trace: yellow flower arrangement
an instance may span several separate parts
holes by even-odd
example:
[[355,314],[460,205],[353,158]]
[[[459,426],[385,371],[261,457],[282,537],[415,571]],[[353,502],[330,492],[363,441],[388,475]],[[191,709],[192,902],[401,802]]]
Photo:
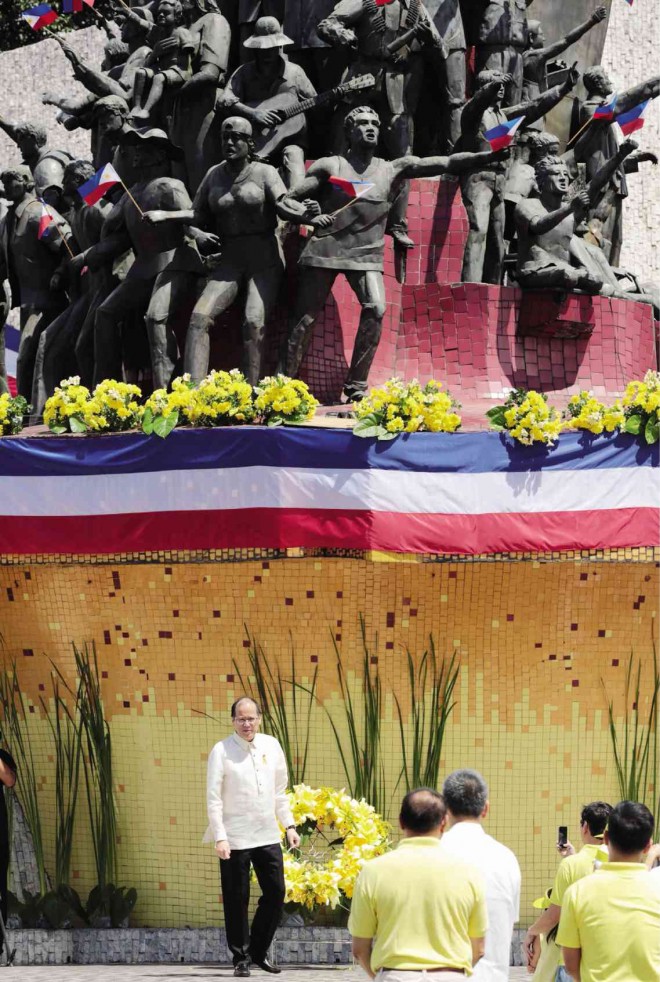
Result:
[[91,403],[93,410],[101,419],[105,420],[107,432],[120,432],[137,428],[140,424],[143,410],[139,402],[142,396],[141,389],[136,385],[113,380],[104,380],[96,386],[91,398]]
[[301,423],[313,417],[319,403],[310,392],[307,383],[279,374],[261,380],[255,387],[255,408],[261,422],[271,426],[287,423]]
[[657,442],[660,436],[660,422],[659,418],[660,402],[660,372],[648,370],[642,381],[637,380],[628,383],[622,401],[625,417],[625,431],[635,435],[643,435],[648,445]]
[[213,371],[192,390],[193,398],[182,398],[180,407],[183,418],[193,426],[218,426],[250,422],[254,417],[254,409],[252,397],[252,388],[240,371],[234,369],[230,371]]
[[406,383],[398,378],[392,378],[381,387],[373,388],[367,396],[353,406],[357,422],[352,432],[357,436],[385,440],[392,439],[400,433],[429,432],[455,432],[461,425],[461,418],[456,411],[460,407],[448,393],[441,391],[442,385],[432,378],[423,388],[416,379]]
[[486,414],[490,420],[492,428],[506,431],[519,442],[525,445],[530,445],[534,443],[553,444],[561,433],[563,425],[560,413],[556,408],[548,405],[546,396],[534,390],[515,389],[510,393],[505,403],[490,410]]
[[284,863],[286,890],[286,902],[299,904],[310,911],[319,906],[338,907],[344,898],[351,898],[358,873],[366,861],[385,852],[389,847],[390,827],[366,801],[353,799],[343,791],[325,787],[314,789],[306,785],[297,785],[288,795],[295,822],[301,831],[302,847],[299,859],[293,852],[285,852]]
[[92,400],[91,394],[88,388],[80,384],[80,376],[73,376],[60,382],[53,395],[46,400],[43,416],[44,422],[53,433],[59,434],[67,432],[78,433],[108,429],[108,421],[99,411],[99,403]]
[[0,436],[13,435],[18,434],[23,428],[23,420],[31,408],[24,397],[20,396],[13,397],[8,393],[0,394]]
[[585,430],[596,435],[606,432],[611,433],[624,425],[625,419],[623,409],[618,399],[611,407],[607,407],[601,402],[589,391],[584,390],[571,397],[564,415],[564,428]]

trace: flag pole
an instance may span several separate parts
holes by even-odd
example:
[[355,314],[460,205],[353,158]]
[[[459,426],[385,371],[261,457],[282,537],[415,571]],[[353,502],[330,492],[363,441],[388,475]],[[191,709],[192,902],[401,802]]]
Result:
[[136,208],[140,214],[143,219],[145,214],[145,213],[135,199],[125,184],[121,179],[120,182],[125,192]]
[[48,206],[42,199],[38,199],[52,219],[52,221],[56,228],[61,240],[67,251],[71,259],[74,259],[74,254],[64,236],[62,231],[53,215],[49,212]]
[[594,117],[590,117],[568,142],[566,145],[566,150],[568,150],[571,146],[578,138],[582,133],[592,122]]

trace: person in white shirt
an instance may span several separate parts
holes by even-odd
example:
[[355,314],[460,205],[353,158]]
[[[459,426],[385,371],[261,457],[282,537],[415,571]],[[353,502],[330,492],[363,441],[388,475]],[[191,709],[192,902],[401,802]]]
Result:
[[[258,732],[261,721],[261,711],[257,703],[249,697],[240,697],[230,709],[235,732],[214,746],[209,756],[207,776],[207,801],[209,824],[203,842],[215,842],[215,851],[219,858],[227,943],[234,963],[234,976],[245,977],[250,976],[250,964],[254,963],[267,972],[278,974],[281,970],[268,960],[268,952],[281,917],[285,894],[282,847],[279,824],[285,827],[287,843],[290,848],[297,848],[300,843],[286,794],[288,779],[286,761],[281,746],[275,738]],[[251,928],[248,922],[251,865],[254,870],[262,892]]]
[[514,924],[519,918],[521,874],[518,862],[513,852],[485,832],[482,823],[489,813],[488,787],[483,777],[476,771],[464,769],[455,771],[446,778],[442,791],[447,809],[447,828],[441,842],[443,848],[455,858],[469,863],[480,870],[485,882],[489,926],[486,935],[485,954],[475,967],[471,982],[508,982],[511,943]]

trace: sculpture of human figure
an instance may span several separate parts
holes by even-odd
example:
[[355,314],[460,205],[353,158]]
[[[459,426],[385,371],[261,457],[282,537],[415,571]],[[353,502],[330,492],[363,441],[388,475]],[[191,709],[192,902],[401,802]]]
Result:
[[[330,45],[356,50],[345,80],[369,73],[376,77],[376,87],[366,94],[366,98],[382,120],[382,142],[388,156],[393,159],[412,153],[414,134],[414,115],[418,105],[423,75],[422,48],[430,47],[446,55],[443,42],[421,0],[394,0],[386,4],[378,4],[373,0],[339,0],[329,17],[320,23],[317,30],[319,37]],[[397,248],[405,250],[413,247],[414,243],[408,235],[406,217],[409,183],[401,181],[398,199],[390,214],[388,229]],[[364,101],[366,93],[358,93],[347,101],[349,105]]]
[[245,42],[251,37],[255,30],[257,21],[263,17],[273,17],[282,25],[285,14],[286,0],[238,0],[238,8],[237,19],[239,31],[240,55],[241,62],[251,60],[252,50],[249,46],[246,47]]
[[[176,222],[189,226],[201,249],[215,246],[221,249],[219,262],[214,266],[193,311],[187,333],[184,357],[184,369],[196,383],[209,372],[210,334],[219,319],[243,292],[245,297],[242,327],[243,349],[242,370],[251,385],[260,380],[266,326],[277,299],[284,269],[283,255],[278,235],[276,205],[286,192],[286,187],[276,169],[253,158],[252,128],[249,121],[241,117],[230,117],[222,122],[221,137],[224,160],[208,172],[198,190],[191,209],[168,215],[147,216],[155,224]],[[295,214],[306,214],[305,208],[299,205]]]
[[[547,44],[542,22],[535,20],[528,20],[528,45],[523,55],[523,79],[522,100],[527,101],[532,100],[547,89],[546,71],[548,62],[560,55],[606,18],[607,10],[605,6],[598,6],[587,20],[577,26],[555,42]],[[537,121],[536,127],[541,128],[541,121]]]
[[[78,373],[86,386],[92,384],[94,354],[93,343],[93,328],[95,309],[116,284],[109,266],[80,275],[85,265],[82,253],[100,241],[105,218],[112,209],[112,203],[103,198],[92,206],[85,205],[77,189],[94,175],[95,169],[91,162],[81,159],[70,162],[64,173],[62,198],[68,212],[72,235],[70,243],[74,256],[63,255],[61,263],[51,279],[51,290],[60,291],[64,285],[70,302],[66,309],[55,318],[41,334],[35,364],[32,397],[33,417],[38,417],[42,412],[46,399],[50,396],[61,379]],[[81,344],[81,337],[85,324],[89,327]]]
[[451,151],[460,137],[460,119],[461,111],[466,99],[466,51],[467,45],[461,9],[460,0],[425,0],[425,5],[433,23],[444,43],[445,55],[437,49],[432,49],[430,56],[431,64],[439,79],[441,87],[443,108],[446,115],[446,123],[444,127],[446,150]]
[[[484,282],[497,284],[501,282],[505,247],[504,230],[505,211],[504,199],[509,163],[496,160],[487,166],[467,172],[461,179],[462,196],[469,223],[469,230],[464,253],[462,272],[462,282]],[[525,119],[520,128],[528,126],[547,112],[575,85],[579,76],[573,65],[563,85],[553,87],[530,102],[504,108],[503,103],[510,76],[497,71],[483,71],[477,76],[475,93],[465,106],[461,115],[461,137],[458,148],[475,152],[490,148],[485,133],[498,125],[521,116]]]
[[182,153],[169,140],[163,130],[130,131],[123,140],[133,150],[133,167],[142,178],[130,188],[132,198],[125,194],[106,218],[101,241],[83,254],[85,264],[93,270],[111,262],[130,248],[135,252],[135,260],[126,277],[99,306],[96,312],[94,333],[95,349],[95,382],[110,378],[122,379],[122,352],[121,325],[130,315],[144,315],[151,359],[154,387],[168,387],[178,359],[178,347],[174,330],[174,319],[191,307],[203,270],[198,253],[186,243],[183,228],[176,224],[160,228],[146,220],[143,213],[154,212],[158,215],[192,207],[185,185],[170,176],[170,161]]
[[34,192],[34,181],[30,168],[24,165],[5,170],[0,177],[10,206],[0,224],[0,251],[2,258],[0,265],[7,273],[10,284],[13,306],[20,306],[20,323],[21,333],[17,363],[17,384],[18,394],[31,401],[34,367],[40,335],[52,320],[67,305],[63,290],[51,290],[51,279],[59,263],[71,233],[68,224],[52,207],[48,209],[53,220],[51,228],[39,239],[39,231],[43,207]]
[[[585,163],[587,179],[595,177],[616,154],[618,147],[618,134],[608,120],[593,119],[596,109],[610,99],[614,90],[612,83],[606,71],[600,65],[586,70],[582,81],[589,97],[580,105],[579,122],[582,132],[572,147],[575,163]],[[599,201],[592,203],[591,216],[596,217],[602,222],[603,250],[612,266],[618,266],[622,244],[623,202],[628,193],[625,173],[636,168],[641,161],[654,161],[654,155],[643,152],[627,159],[626,164],[612,173]],[[660,76],[656,76],[617,94],[614,119],[648,99],[656,99],[660,93]]]
[[218,100],[218,108],[233,115],[242,116],[251,122],[255,138],[262,127],[268,135],[272,152],[264,153],[256,139],[257,153],[278,169],[288,189],[304,178],[307,135],[304,113],[294,117],[296,125],[291,133],[282,132],[284,117],[277,107],[269,106],[274,100],[281,108],[315,96],[316,90],[302,68],[288,59],[283,48],[293,42],[282,33],[280,22],[273,17],[261,17],[256,22],[253,33],[243,44],[254,53],[254,60],[240,65],[230,78],[224,92]]
[[40,124],[27,121],[11,121],[0,115],[0,127],[20,149],[23,163],[31,170],[36,195],[57,210],[59,205],[64,169],[73,157],[67,151],[48,147],[48,138],[46,129]]
[[149,40],[154,46],[145,61],[145,67],[136,71],[131,118],[135,120],[159,122],[167,129],[175,94],[191,76],[191,60],[195,46],[190,31],[182,25],[183,11],[181,0],[158,0],[155,16],[156,29],[149,33]]
[[218,89],[225,83],[229,63],[231,32],[229,24],[221,12],[217,0],[184,0],[184,15],[195,46],[192,64],[192,75],[179,90],[174,103],[170,134],[172,141],[183,149],[185,168],[184,182],[191,194],[195,193],[207,170],[220,160],[219,127],[215,125],[215,108]]
[[508,75],[502,105],[507,106],[519,103],[522,99],[523,81],[523,57],[528,41],[528,30],[527,9],[534,0],[487,0],[480,20],[475,51],[475,69],[477,74],[486,71],[497,71]]
[[[380,132],[380,117],[370,106],[355,108],[346,115],[345,124],[349,149],[346,156],[337,155],[321,158],[311,165],[304,180],[278,204],[278,212],[284,220],[300,223],[306,221],[301,215],[302,207],[309,211],[309,199],[318,199],[320,213],[310,221],[314,232],[301,254],[299,281],[287,338],[282,348],[278,370],[293,376],[297,374],[312,334],[314,324],[326,301],[337,276],[343,273],[356,296],[362,309],[350,367],[343,388],[345,398],[350,401],[363,398],[369,373],[379,343],[386,306],[383,272],[385,231],[389,212],[396,199],[400,183],[408,179],[460,173],[468,168],[485,164],[504,155],[491,152],[422,158],[409,156],[387,161],[376,156]],[[352,200],[343,188],[354,183],[357,191],[366,182],[368,188]]]
[[629,292],[618,290],[613,272],[602,255],[596,263],[582,240],[575,236],[576,228],[611,175],[638,146],[633,139],[625,139],[614,155],[584,189],[568,200],[571,179],[566,163],[558,157],[545,157],[535,166],[539,197],[520,201],[516,211],[516,222],[518,237],[518,262],[516,278],[522,289],[556,288],[563,290],[580,290],[592,294],[631,297]]

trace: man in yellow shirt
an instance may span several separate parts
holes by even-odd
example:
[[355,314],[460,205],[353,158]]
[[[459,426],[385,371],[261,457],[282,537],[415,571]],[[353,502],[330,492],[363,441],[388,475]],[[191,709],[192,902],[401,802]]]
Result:
[[619,803],[612,811],[604,838],[609,848],[609,862],[605,863],[591,875],[583,878],[569,887],[563,902],[557,942],[562,947],[566,970],[576,982],[649,982],[660,979],[660,893],[654,887],[643,860],[651,847],[654,819],[648,808],[641,804],[625,801]]
[[356,883],[348,926],[353,938],[353,955],[371,979],[378,975],[379,982],[420,982],[432,978],[433,982],[456,982],[457,974],[471,975],[474,964],[483,956],[487,919],[484,887],[478,870],[448,856],[439,844],[446,817],[446,808],[442,797],[436,790],[421,788],[408,793],[402,803],[399,819],[404,838],[397,849],[367,863],[363,868]]
[[[583,808],[580,817],[580,835],[584,846],[575,854],[572,846],[557,846],[565,857],[558,866],[550,897],[551,903],[528,930],[524,942],[524,947],[528,966],[531,970],[536,967],[540,954],[540,935],[546,937],[559,923],[563,901],[568,887],[578,880],[594,871],[594,862],[608,860],[608,853],[604,843],[604,834],[612,807],[609,803],[595,800]],[[569,977],[560,961],[560,952],[556,948],[557,968],[555,982],[569,982]]]

